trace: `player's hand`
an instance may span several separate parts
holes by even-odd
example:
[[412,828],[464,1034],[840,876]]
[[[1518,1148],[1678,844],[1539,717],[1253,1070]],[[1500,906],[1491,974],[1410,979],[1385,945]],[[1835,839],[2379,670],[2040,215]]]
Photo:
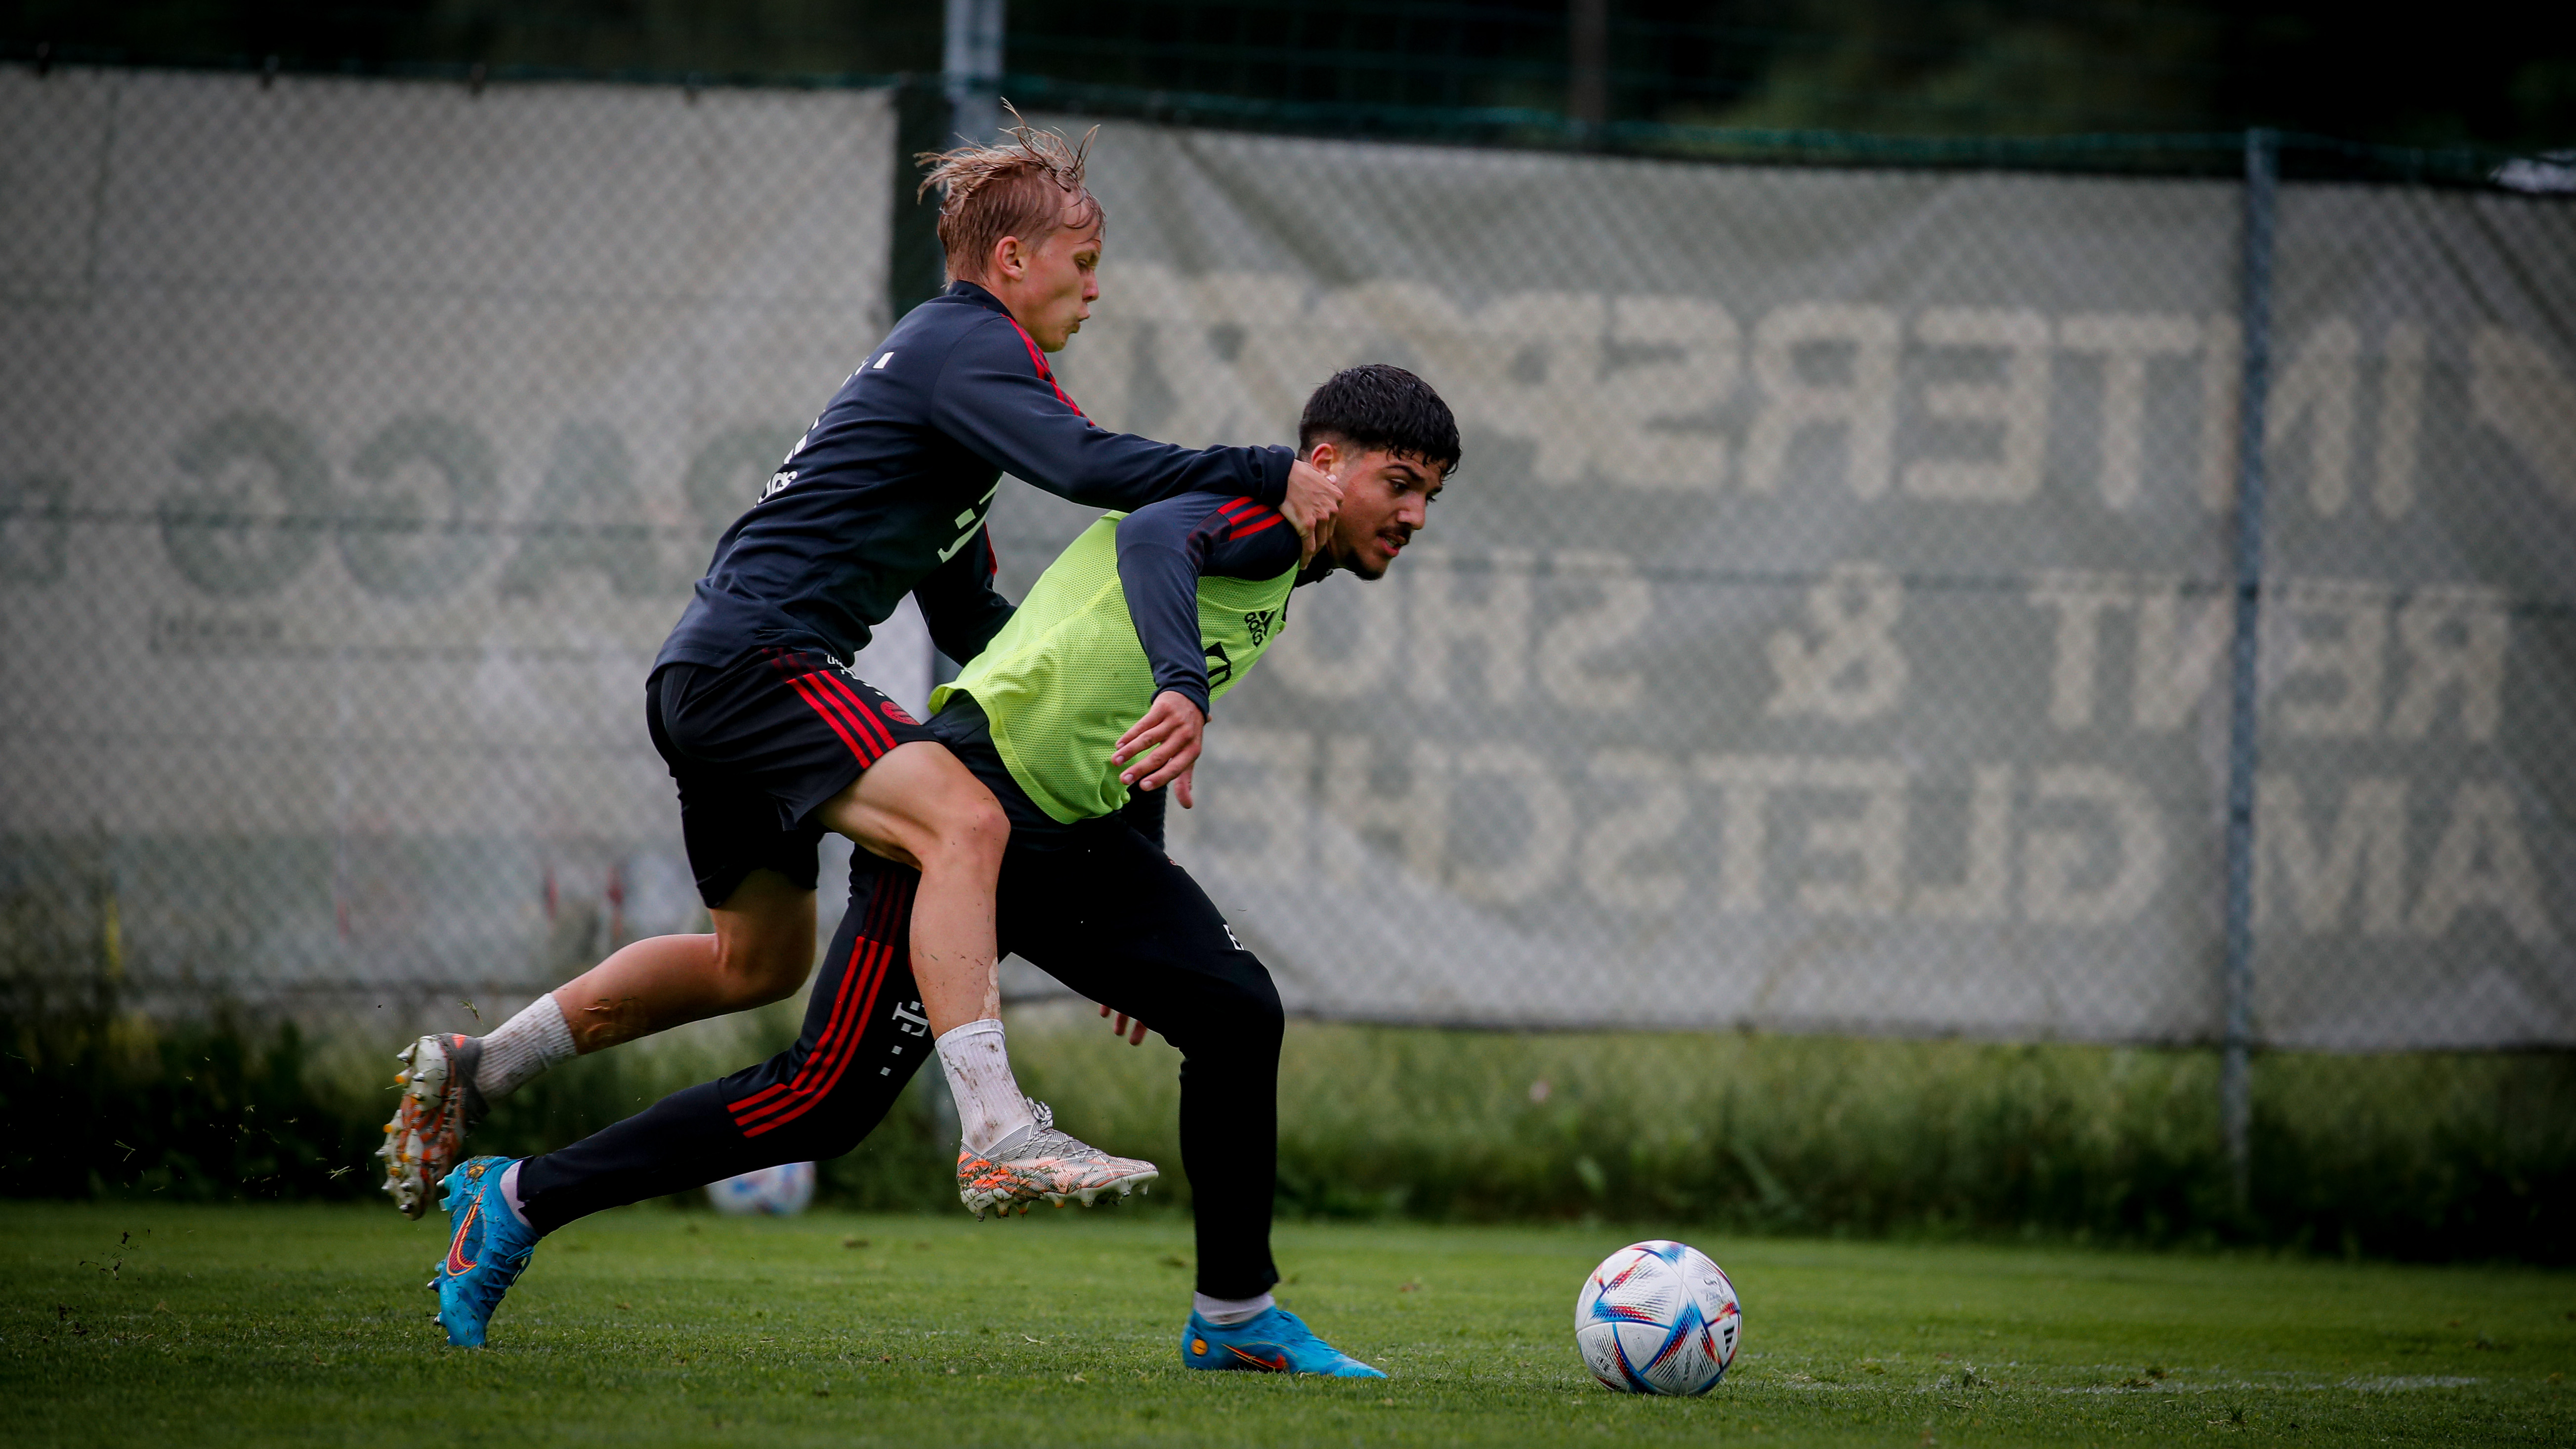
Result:
[[[1124,1036],[1131,1046],[1140,1045],[1148,1030],[1146,1024],[1139,1019],[1132,1021],[1123,1011],[1115,1014],[1113,1025],[1113,1035]],[[1104,1018],[1113,1017],[1112,1009],[1106,1005],[1100,1005],[1099,1014]]]
[[1324,472],[1302,458],[1293,464],[1280,510],[1300,538],[1302,548],[1301,562],[1311,562],[1326,537],[1342,503],[1343,489],[1337,476]]
[[1193,788],[1194,766],[1185,770],[1177,777],[1172,786],[1173,795],[1182,808],[1188,809],[1194,806]]
[[1113,764],[1130,766],[1120,776],[1122,783],[1150,792],[1189,774],[1202,749],[1205,717],[1188,697],[1168,689],[1157,695],[1147,713],[1120,738],[1113,752]]

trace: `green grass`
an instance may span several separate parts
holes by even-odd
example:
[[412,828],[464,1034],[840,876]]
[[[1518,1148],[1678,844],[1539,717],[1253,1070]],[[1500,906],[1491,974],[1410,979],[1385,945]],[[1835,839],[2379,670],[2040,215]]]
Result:
[[1393,1371],[1384,1384],[1187,1373],[1176,1358],[1191,1239],[1180,1214],[1115,1209],[979,1225],[959,1216],[815,1215],[787,1222],[740,1222],[649,1206],[603,1215],[548,1239],[479,1353],[438,1349],[423,1283],[443,1231],[354,1206],[0,1205],[0,1376],[13,1444],[584,1444],[1584,1443],[2143,1444],[2576,1443],[2576,1274],[2057,1248],[1693,1237],[1731,1270],[1747,1303],[1745,1347],[1726,1383],[1702,1401],[1629,1399],[1594,1386],[1571,1350],[1571,1298],[1586,1268],[1651,1225],[1529,1228],[1313,1223],[1281,1228],[1282,1297],[1338,1344]]

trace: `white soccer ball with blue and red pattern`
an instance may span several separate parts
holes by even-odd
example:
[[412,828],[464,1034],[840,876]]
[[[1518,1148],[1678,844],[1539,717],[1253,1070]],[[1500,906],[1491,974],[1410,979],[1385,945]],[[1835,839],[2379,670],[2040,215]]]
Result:
[[1725,1273],[1705,1255],[1679,1242],[1655,1240],[1630,1245],[1605,1259],[1587,1280],[1578,1297],[1575,1314],[1576,1342],[1589,1370],[1606,1386],[1625,1392],[1678,1396],[1699,1395],[1718,1385],[1736,1353],[1742,1317],[1736,1291]]
[[812,1162],[798,1162],[767,1167],[709,1184],[706,1189],[710,1202],[722,1214],[739,1216],[752,1215],[790,1216],[803,1212],[811,1202],[815,1188],[817,1170]]

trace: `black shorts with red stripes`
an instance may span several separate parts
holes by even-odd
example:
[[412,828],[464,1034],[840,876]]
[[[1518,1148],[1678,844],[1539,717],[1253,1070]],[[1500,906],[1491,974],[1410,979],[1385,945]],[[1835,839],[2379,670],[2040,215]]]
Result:
[[671,770],[680,795],[686,849],[702,898],[710,909],[721,907],[754,869],[773,869],[810,891],[818,877],[817,849],[824,827],[813,815],[891,748],[933,736],[894,702],[817,648],[762,646],[714,668],[676,662],[662,665],[647,681],[647,717],[653,742]]

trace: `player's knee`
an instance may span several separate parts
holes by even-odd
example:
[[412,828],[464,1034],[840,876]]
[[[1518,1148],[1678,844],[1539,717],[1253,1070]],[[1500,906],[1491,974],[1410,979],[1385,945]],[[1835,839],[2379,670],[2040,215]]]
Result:
[[820,1163],[839,1158],[854,1150],[867,1134],[867,1127],[835,1120],[816,1124],[798,1135],[792,1147],[801,1157]]
[[717,970],[731,1007],[738,1010],[770,1004],[788,998],[798,990],[810,968],[810,950],[800,950],[792,942],[757,937],[747,941],[719,941]]
[[1206,1049],[1275,1053],[1284,1037],[1285,1011],[1275,988],[1266,978],[1258,981],[1215,984],[1200,1014],[1209,1028],[1200,1035]]
[[1011,829],[1007,815],[989,791],[979,789],[962,804],[958,818],[965,849],[998,865],[1009,840]]
[[1285,1014],[1283,1005],[1275,990],[1265,982],[1262,990],[1253,994],[1244,1011],[1247,1032],[1274,1050],[1284,1037]]
[[890,1088],[864,1073],[854,1072],[835,1084],[820,1105],[808,1116],[789,1130],[795,1133],[793,1145],[800,1155],[819,1163],[841,1157],[856,1149],[883,1119],[899,1087]]
[[997,873],[1010,833],[1008,818],[989,792],[978,786],[950,793],[940,803],[940,811],[932,830],[929,865],[990,875]]

